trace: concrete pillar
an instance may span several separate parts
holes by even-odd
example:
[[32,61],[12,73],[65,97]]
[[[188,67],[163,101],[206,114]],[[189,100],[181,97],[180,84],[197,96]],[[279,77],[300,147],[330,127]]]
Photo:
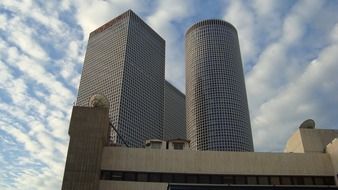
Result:
[[62,190],[95,190],[99,189],[100,172],[102,152],[104,146],[108,144],[109,119],[108,114],[108,109],[104,108],[82,107],[75,106],[72,113],[69,130],[70,139],[64,175],[62,187]]

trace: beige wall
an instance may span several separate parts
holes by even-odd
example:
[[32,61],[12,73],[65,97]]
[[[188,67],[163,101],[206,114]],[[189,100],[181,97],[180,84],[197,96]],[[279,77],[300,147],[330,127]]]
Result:
[[153,183],[146,182],[148,183],[140,182],[135,182],[117,181],[109,181],[101,180],[100,183],[100,190],[166,190],[168,185],[168,183]]
[[62,190],[86,189],[87,190],[96,190],[99,185],[102,150],[107,145],[109,125],[108,109],[102,108],[95,108],[74,106],[70,123],[69,131],[70,139],[67,156],[63,181]]
[[338,138],[338,130],[320,129],[300,129],[305,152],[316,152],[318,151],[325,152],[325,149],[328,144],[332,142],[333,139]]
[[145,171],[150,172],[164,172],[187,173],[223,174],[268,175],[315,175],[319,176],[324,175],[332,175],[333,171],[332,163],[328,154],[318,153],[296,154],[298,153],[263,153],[241,152],[227,152],[205,151],[190,151],[168,150],[141,149],[114,147],[105,147],[103,153],[101,168],[105,170]]
[[325,152],[326,147],[334,138],[338,138],[338,130],[326,129],[315,129],[299,128],[290,138],[287,143],[284,151],[287,152],[303,153],[314,152]]
[[297,130],[288,140],[284,150],[284,152],[303,153],[304,153],[304,149],[300,132],[300,130]]
[[327,152],[330,156],[332,164],[334,169],[334,174],[336,179],[336,183],[338,186],[338,138],[335,139],[328,145],[326,150]]

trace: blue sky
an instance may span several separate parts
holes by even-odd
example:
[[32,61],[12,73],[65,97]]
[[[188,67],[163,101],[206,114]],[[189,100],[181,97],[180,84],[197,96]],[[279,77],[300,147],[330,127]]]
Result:
[[181,90],[185,91],[184,56],[184,34],[188,27],[201,19],[214,18],[224,19],[232,23],[238,30],[245,75],[255,147],[256,151],[282,151],[287,139],[297,128],[301,122],[308,118],[314,119],[318,128],[327,128],[338,129],[338,2],[333,0],[282,1],[274,0],[226,1],[216,0],[163,0],[159,1],[147,0],[64,0],[57,1],[20,0],[1,0],[0,5],[0,190],[60,189],[69,138],[67,133],[72,105],[76,97],[89,32],[97,28],[114,17],[129,9],[133,10],[166,40],[166,78]]

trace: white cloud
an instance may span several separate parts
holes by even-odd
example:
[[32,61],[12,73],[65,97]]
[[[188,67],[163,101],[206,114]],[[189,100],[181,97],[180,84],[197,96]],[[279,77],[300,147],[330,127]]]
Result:
[[332,41],[337,42],[338,42],[338,23],[336,23],[331,33],[330,32],[330,37]]
[[68,108],[63,106],[67,105],[71,105],[74,96],[72,92],[63,85],[63,84],[56,80],[55,76],[54,76],[50,73],[47,72],[41,65],[35,64],[34,60],[27,58],[29,57],[22,56],[15,60],[17,61],[11,64],[13,64],[24,73],[26,77],[28,77],[33,80],[38,84],[39,84],[43,85],[46,90],[48,90],[49,94],[46,98],[47,98],[49,104],[54,106],[61,110],[62,110],[66,112],[70,109]]
[[[225,10],[225,19],[236,26],[238,30],[243,61],[245,67],[247,88],[255,145],[258,150],[282,150],[287,137],[301,122],[309,117],[315,117],[321,124],[333,127],[327,122],[322,122],[330,117],[327,112],[324,116],[323,105],[329,105],[337,103],[321,86],[331,86],[324,89],[331,89],[331,94],[337,94],[333,84],[324,80],[330,80],[335,81],[333,76],[319,77],[315,80],[311,80],[314,74],[310,75],[305,75],[311,65],[321,65],[329,61],[319,61],[322,56],[323,52],[327,51],[328,45],[336,40],[337,32],[334,21],[338,19],[333,16],[334,8],[330,9],[327,1],[298,1],[291,5],[284,1],[257,0],[250,3],[239,1],[230,1],[228,6]],[[318,94],[314,89],[321,89],[320,95],[327,101],[314,98],[309,95]],[[327,75],[328,71],[324,71],[320,74]],[[333,30],[329,34],[327,30]],[[303,78],[304,82],[298,82]],[[326,46],[325,50],[321,49]],[[302,49],[312,50],[307,51]]]
[[0,25],[0,29],[5,30],[7,23],[7,16],[5,15],[0,15],[0,23],[3,23]]
[[[284,30],[283,34],[277,41],[270,44],[260,54],[256,64],[248,74],[247,79],[247,89],[251,105],[251,109],[255,109],[260,105],[279,92],[287,83],[292,81],[294,77],[297,77],[302,70],[302,64],[305,60],[301,57],[293,56],[295,57],[288,57],[289,51],[294,45],[299,43],[301,39],[304,35],[305,25],[311,22],[312,18],[314,17],[321,6],[320,4],[313,2],[314,3],[301,1],[294,5],[289,15],[284,19],[283,30]],[[307,8],[315,12],[305,14],[303,8]],[[313,10],[315,6],[317,11]]]
[[166,79],[175,84],[181,91],[185,92],[184,80],[185,82],[184,67],[184,56],[182,52],[184,52],[184,42],[181,38],[184,32],[178,29],[177,26],[178,24],[183,22],[185,18],[194,14],[193,8],[194,6],[192,1],[168,0],[164,0],[158,2],[157,6],[153,14],[152,14],[146,19],[148,24],[157,32],[158,32],[160,36],[166,40],[166,68],[165,73]]
[[[338,67],[336,60],[338,60],[338,56],[336,52],[338,51],[338,44],[336,43],[327,47],[320,52],[318,59],[311,62],[306,68],[304,73],[299,76],[296,80],[291,83],[282,91],[276,96],[270,99],[265,103],[261,105],[257,115],[253,120],[253,125],[256,126],[256,144],[262,149],[280,150],[284,144],[279,144],[282,142],[286,142],[286,140],[301,122],[308,118],[312,118],[316,120],[319,128],[329,128],[336,127],[331,124],[330,117],[338,111],[335,105],[338,105],[338,99],[333,96],[338,93],[338,78],[336,74]],[[274,141],[269,140],[269,136],[273,136]]]
[[244,69],[245,73],[251,69],[257,61],[258,57],[262,50],[272,42],[276,40],[281,34],[282,17],[281,14],[284,8],[281,1],[265,0],[256,0],[251,3],[247,3],[246,1],[233,0],[229,2],[229,6],[225,9],[224,14],[225,12],[224,19],[232,24],[236,27],[238,32],[241,52],[243,60]]
[[[317,60],[312,60],[308,58],[307,52],[302,52],[296,48],[313,48],[312,45],[303,47],[299,45],[306,36],[306,31],[309,25],[313,23],[317,17],[318,12],[324,11],[322,2],[300,1],[293,6],[283,22],[283,33],[278,40],[268,45],[261,53],[255,66],[247,75],[247,87],[251,113],[252,123],[254,133],[255,145],[260,150],[281,150],[290,135],[303,120],[311,117],[325,125],[328,122],[322,122],[327,118],[324,113],[323,108],[321,104],[336,104],[335,100],[330,99],[330,94],[323,91],[322,86],[337,77],[329,75],[330,71],[326,69],[329,64],[334,71],[338,65],[331,61],[326,59],[334,55],[326,53],[336,45],[332,44],[321,51],[317,53]],[[315,89],[320,90],[323,98],[325,97],[326,101],[313,97],[314,94],[319,93]],[[338,93],[331,83],[331,94]],[[303,54],[293,54],[293,49]],[[319,126],[324,128],[333,126]],[[316,75],[320,72],[322,76]]]
[[[132,9],[144,18],[148,24],[166,40],[166,78],[184,90],[184,44],[182,37],[186,20],[199,13],[194,12],[195,1],[161,1],[111,0],[104,1],[78,0],[49,1],[42,4],[29,0],[18,1],[4,0],[0,2],[2,9],[9,10],[10,14],[4,12],[0,13],[0,52],[0,98],[10,100],[0,102],[0,141],[6,149],[0,151],[0,163],[5,170],[0,175],[0,189],[60,189],[68,143],[68,126],[72,103],[75,99],[75,94],[80,78],[80,68],[84,59],[85,45],[90,32],[128,9]],[[328,9],[327,1],[298,1],[290,8],[281,1],[256,0],[249,3],[245,1],[231,1],[226,9],[224,18],[237,27],[247,75],[247,85],[256,149],[261,150],[280,150],[291,132],[305,119],[314,118],[320,128],[335,128],[338,101],[337,97],[338,91],[337,65],[338,19],[334,8]],[[298,54],[291,51],[297,51],[299,47],[314,49],[310,55],[304,50]],[[314,27],[316,38],[308,38],[311,27]],[[9,152],[18,156],[12,160],[4,159]],[[65,10],[70,19],[63,23]],[[10,178],[10,182],[4,181]]]
[[257,44],[256,39],[254,36],[255,32],[255,21],[253,12],[250,9],[247,5],[241,1],[235,0],[231,1],[225,12],[226,13],[224,19],[232,24],[237,28],[241,49],[241,51],[243,59],[243,63],[245,64],[249,61],[248,60],[252,59],[256,57],[259,50],[256,45]]
[[[78,58],[82,52],[83,46],[69,45],[69,38],[73,38],[75,43],[80,43],[77,37],[72,33],[67,24],[59,20],[57,9],[51,5],[40,6],[32,1],[5,1],[1,4],[8,10],[15,14],[15,18],[2,13],[0,19],[6,22],[5,38],[0,38],[0,66],[1,72],[0,79],[0,93],[9,97],[10,101],[0,103],[0,133],[13,139],[14,144],[7,140],[2,142],[5,147],[3,151],[17,156],[14,160],[2,160],[1,164],[7,172],[6,179],[11,179],[11,182],[0,182],[1,189],[60,189],[61,181],[68,142],[67,134],[69,115],[74,97],[74,92],[60,80],[60,75],[54,73],[56,68],[62,71],[62,67],[54,64],[59,60],[51,60],[51,48],[65,50],[69,48],[71,52],[65,54],[62,58],[68,61],[67,68],[74,70],[63,78],[73,79],[79,75],[73,68],[79,64]],[[48,49],[43,45],[48,41]],[[26,162],[21,160],[27,158]]]
[[35,154],[36,153],[38,153],[41,149],[42,148],[40,144],[37,143],[33,140],[32,140],[30,136],[18,129],[14,127],[10,127],[10,126],[3,124],[5,125],[1,125],[0,128],[2,130],[14,137],[15,137],[16,140],[23,144],[24,144],[26,150],[31,152]]
[[253,6],[256,11],[256,14],[262,16],[269,16],[274,12],[277,7],[278,2],[269,0],[254,0],[253,4],[252,2],[252,8]]
[[172,22],[177,22],[188,16],[192,13],[189,9],[192,5],[191,6],[192,1],[185,1],[183,2],[179,0],[164,0],[159,2],[154,13],[150,15],[147,19],[147,23],[157,32],[165,39],[167,39],[168,43],[175,43],[177,39],[180,34],[179,33],[180,31],[175,30],[175,26]]
[[103,1],[81,0],[76,0],[72,2],[75,8],[76,6],[76,18],[78,22],[82,28],[84,32],[84,40],[87,41],[90,32],[94,30],[125,11],[132,9],[137,12],[138,11],[144,11],[144,6],[141,1],[133,0],[109,0]]
[[323,1],[300,1],[299,3],[295,5],[291,11],[291,14],[286,18],[284,22],[283,33],[283,42],[284,42],[288,44],[297,42],[303,35],[305,31],[305,25],[307,22],[311,22],[311,18],[315,17],[316,16],[323,5]]
[[10,10],[15,10],[17,12],[29,12],[31,9],[33,5],[33,4],[32,0],[23,0],[19,2],[20,1],[4,0],[2,1],[2,5],[6,8]]
[[[49,59],[46,53],[33,39],[32,35],[32,31],[28,29],[23,29],[23,30],[11,28],[12,32],[10,35],[10,38],[11,42],[17,44],[20,49],[27,54],[35,58],[43,60]],[[21,22],[14,22],[16,23],[9,23],[14,25],[8,25],[14,27]]]

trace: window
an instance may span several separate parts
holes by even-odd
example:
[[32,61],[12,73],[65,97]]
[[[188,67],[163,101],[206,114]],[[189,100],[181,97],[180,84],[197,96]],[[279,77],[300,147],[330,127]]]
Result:
[[113,173],[112,171],[111,179],[114,180],[122,180],[123,174],[123,172],[114,171]]
[[286,176],[282,176],[280,179],[281,181],[281,185],[292,185],[292,183],[291,178]]
[[223,183],[224,181],[224,184],[233,184],[234,183],[233,176],[224,176],[223,181],[224,179]]
[[305,185],[313,185],[314,184],[313,181],[312,177],[308,176],[304,177],[303,176],[304,184]]
[[147,173],[138,173],[137,176],[137,181],[147,181],[148,180],[148,176]]
[[131,181],[150,182],[182,183],[198,184],[236,184],[241,185],[245,184],[254,185],[335,185],[335,180],[334,176],[256,176],[234,175],[207,174],[180,173],[165,173],[145,172],[117,171],[102,170],[100,177],[101,180]]
[[257,177],[255,176],[248,176],[247,179],[248,184],[257,184]]
[[102,171],[101,174],[101,179],[106,180],[111,180],[112,179],[111,176],[111,172],[107,171]]
[[197,175],[187,175],[186,178],[187,183],[197,183],[198,182],[197,177]]
[[136,177],[135,173],[131,172],[125,172],[124,176],[124,180],[127,181],[135,181]]
[[270,178],[271,184],[274,185],[280,185],[280,180],[278,176],[273,176],[271,177]]
[[235,176],[235,183],[238,184],[246,184],[245,176]]
[[149,176],[149,181],[154,182],[160,182],[161,180],[161,174],[159,173],[150,173]]
[[299,176],[295,176],[293,177],[292,178],[293,184],[296,185],[304,185],[304,178]]
[[173,182],[173,178],[172,174],[168,174],[164,173],[163,175],[162,173],[162,182],[169,182],[167,183],[172,182]]
[[211,174],[210,179],[211,184],[222,184],[223,182],[222,177],[224,176],[216,175],[212,175]]
[[210,183],[209,176],[210,175],[200,175],[199,178],[199,183],[205,184],[209,184]]
[[183,174],[174,174],[173,177],[173,182],[176,183],[184,183],[185,181],[185,175]]
[[264,176],[259,176],[258,179],[258,184],[263,185],[268,185],[269,184],[269,180],[268,177]]
[[324,177],[324,181],[325,185],[335,185],[335,182],[334,177]]
[[173,143],[173,146],[175,150],[182,150],[184,146],[184,143]]
[[315,177],[314,179],[315,185],[324,185],[324,181],[322,177]]

